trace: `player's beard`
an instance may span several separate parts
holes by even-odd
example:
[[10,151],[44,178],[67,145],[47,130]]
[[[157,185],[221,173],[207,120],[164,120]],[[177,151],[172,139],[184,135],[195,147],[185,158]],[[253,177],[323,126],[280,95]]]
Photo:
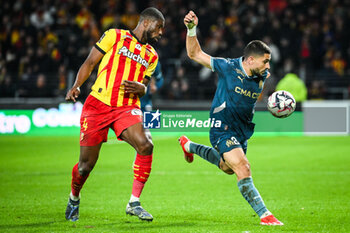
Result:
[[253,76],[256,76],[260,78],[262,77],[262,74],[260,73],[258,68],[254,69],[252,69],[251,72]]
[[252,69],[251,72],[253,76],[257,76],[258,78],[262,78],[264,73],[268,70],[266,69],[264,69],[264,70],[260,72],[260,71],[257,67],[256,69]]
[[146,39],[147,43],[153,44],[157,42],[158,42],[158,41],[160,37],[152,37],[152,31],[146,31],[145,30],[144,35]]

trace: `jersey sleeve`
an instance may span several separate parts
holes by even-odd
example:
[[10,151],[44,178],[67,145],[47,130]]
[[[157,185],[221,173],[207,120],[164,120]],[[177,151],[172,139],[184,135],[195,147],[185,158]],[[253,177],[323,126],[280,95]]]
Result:
[[110,29],[104,32],[104,33],[99,40],[95,45],[95,46],[100,52],[104,54],[108,52],[113,46],[116,42],[116,38],[117,30],[115,29]]
[[221,74],[225,72],[225,69],[226,71],[229,65],[229,61],[228,60],[223,58],[211,57],[211,68],[213,72],[217,72]]
[[147,68],[145,76],[150,78],[153,74],[157,66],[158,62],[158,57],[156,54],[155,57],[154,61],[150,63],[149,67]]

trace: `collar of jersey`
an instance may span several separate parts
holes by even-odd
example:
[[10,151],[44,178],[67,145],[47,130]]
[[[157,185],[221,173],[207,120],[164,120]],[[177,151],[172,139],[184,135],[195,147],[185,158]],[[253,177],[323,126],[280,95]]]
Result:
[[141,42],[132,31],[133,30],[128,30],[131,35],[140,43],[144,45],[148,43]]
[[239,58],[239,63],[241,71],[243,72],[247,79],[248,77],[249,79],[253,77],[248,76],[243,67],[242,60],[243,62],[243,56]]

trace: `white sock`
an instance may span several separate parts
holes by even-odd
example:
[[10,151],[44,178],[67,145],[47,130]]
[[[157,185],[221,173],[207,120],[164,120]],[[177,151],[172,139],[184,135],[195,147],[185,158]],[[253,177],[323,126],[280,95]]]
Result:
[[70,195],[69,195],[71,200],[76,201],[80,200],[80,193],[78,197],[74,196],[71,191]]
[[269,211],[267,211],[263,214],[262,214],[261,218],[260,216],[261,219],[270,215],[271,215],[273,214]]
[[140,200],[140,198],[138,197],[133,196],[135,195],[131,195],[129,202],[129,203],[133,202],[137,202],[135,201],[139,202]]
[[185,150],[188,152],[190,152],[190,145],[191,141],[189,141],[185,143],[184,146]]

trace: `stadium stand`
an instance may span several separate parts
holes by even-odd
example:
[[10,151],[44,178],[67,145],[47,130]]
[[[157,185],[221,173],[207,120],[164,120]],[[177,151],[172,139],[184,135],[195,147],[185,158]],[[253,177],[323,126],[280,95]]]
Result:
[[[156,47],[162,64],[165,81],[158,97],[168,100],[210,100],[214,94],[216,79],[215,74],[195,64],[188,59],[185,50],[186,30],[182,20],[187,11],[191,9],[195,10],[201,20],[198,33],[204,50],[213,56],[234,57],[242,53],[243,45],[253,39],[262,39],[273,49],[271,77],[266,84],[265,96],[273,91],[278,81],[287,73],[296,73],[307,86],[309,99],[348,99],[350,90],[350,31],[346,29],[350,26],[350,0],[313,1],[291,0],[266,0],[262,1],[252,0],[247,1],[239,0],[201,1],[167,0],[142,1],[130,0],[124,1],[118,0],[101,2],[97,0],[52,0],[32,1],[14,0],[12,1],[1,1],[0,52],[0,97],[13,98],[55,98],[62,99],[74,80],[76,72],[91,48],[105,30],[112,27],[123,28],[133,28],[138,19],[138,12],[148,6],[154,6],[160,9],[166,17],[166,29],[160,42]],[[86,97],[96,75],[94,72],[91,78],[84,84],[81,101]]]

